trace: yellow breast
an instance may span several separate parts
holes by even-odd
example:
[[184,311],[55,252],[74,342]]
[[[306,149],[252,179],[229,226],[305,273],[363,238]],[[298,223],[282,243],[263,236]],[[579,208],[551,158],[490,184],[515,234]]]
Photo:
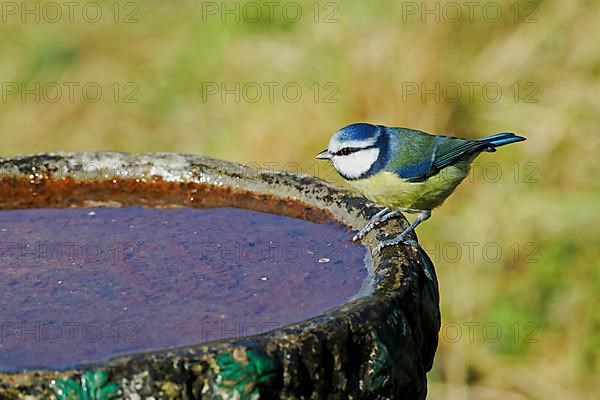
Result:
[[421,182],[409,182],[390,172],[384,171],[376,174],[368,178],[349,181],[349,184],[360,192],[368,199],[378,204],[393,208],[410,208],[422,210],[430,210],[442,204],[445,199],[451,194],[458,185],[469,173],[469,162],[460,162],[450,166]]

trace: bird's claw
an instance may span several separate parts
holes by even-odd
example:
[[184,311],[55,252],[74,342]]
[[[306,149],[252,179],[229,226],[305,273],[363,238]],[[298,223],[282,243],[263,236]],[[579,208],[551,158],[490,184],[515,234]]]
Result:
[[418,244],[416,240],[408,239],[406,239],[404,234],[401,234],[395,237],[395,238],[383,241],[377,245],[375,249],[375,253],[377,254],[381,253],[382,250],[387,247],[396,245],[401,244],[403,244],[411,246],[415,246]]
[[362,240],[366,235],[372,228],[366,231],[364,227],[363,229],[353,236],[352,240],[356,242],[357,241]]
[[355,241],[361,240],[372,230],[377,226],[386,221],[392,218],[396,217],[401,214],[397,211],[392,211],[387,206],[374,215],[362,229],[354,236],[352,240]]

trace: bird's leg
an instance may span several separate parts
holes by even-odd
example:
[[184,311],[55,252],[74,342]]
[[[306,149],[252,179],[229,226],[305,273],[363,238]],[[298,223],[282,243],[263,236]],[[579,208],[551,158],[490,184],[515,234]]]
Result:
[[353,241],[362,240],[366,235],[369,232],[378,224],[382,222],[382,218],[383,218],[390,212],[390,208],[385,207],[374,215],[362,229],[353,237]]
[[431,210],[419,210],[418,213],[417,218],[412,222],[408,228],[404,230],[401,234],[392,239],[381,242],[377,247],[377,251],[380,252],[383,248],[401,243],[408,243],[414,241],[407,241],[406,239],[407,235],[414,231],[415,228],[422,222],[430,218],[431,214]]
[[396,218],[402,215],[400,214],[402,213],[409,213],[418,214],[422,212],[422,210],[420,210],[409,208],[399,208],[389,212],[382,217],[377,221],[376,220],[375,225],[378,225],[392,218]]
[[392,210],[388,207],[385,207],[371,218],[367,224],[353,237],[353,241],[362,240],[366,235],[369,232],[376,226],[390,219],[395,218],[401,216],[401,212],[416,213],[420,213],[422,211],[420,210],[405,208],[403,208]]
[[391,210],[380,218],[379,220],[374,222],[374,225],[378,225],[390,219],[395,218],[396,218],[401,215],[401,214],[400,210]]

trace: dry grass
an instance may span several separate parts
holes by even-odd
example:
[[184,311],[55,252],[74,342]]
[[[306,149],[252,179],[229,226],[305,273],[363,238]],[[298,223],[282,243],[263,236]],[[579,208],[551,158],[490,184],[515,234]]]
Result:
[[[219,16],[208,16],[205,23],[200,2],[180,1],[167,4],[157,1],[139,2],[138,24],[112,23],[108,0],[100,3],[109,17],[101,22],[22,23],[15,17],[0,24],[1,82],[81,82],[97,82],[103,89],[103,98],[95,104],[84,100],[81,95],[53,103],[12,95],[0,104],[0,127],[3,155],[57,150],[76,151],[100,150],[185,152],[302,171],[337,181],[331,170],[315,163],[312,156],[324,147],[331,132],[350,122],[367,121],[472,137],[500,131],[516,131],[530,140],[481,157],[472,177],[420,230],[420,238],[436,262],[441,286],[444,331],[431,381],[433,398],[477,399],[524,398],[591,398],[598,392],[600,315],[596,303],[600,285],[598,205],[600,201],[597,154],[600,140],[600,76],[599,3],[581,0],[536,2],[536,23],[514,22],[512,0],[496,2],[504,14],[498,23],[487,22],[479,11],[457,23],[405,15],[402,2],[338,3],[337,24],[321,21],[330,10],[323,1],[318,24],[313,21],[312,1],[300,1],[304,15],[298,23],[288,23],[277,12],[273,23],[221,22]],[[263,87],[263,96],[257,102],[205,94],[202,82],[225,82],[228,88],[254,81]],[[458,101],[450,85],[437,102],[433,95],[408,95],[405,90],[415,84],[434,88],[437,81],[441,88],[453,81],[464,89]],[[295,81],[304,93],[298,102],[285,101],[280,87]],[[502,87],[502,96],[495,102],[485,98],[480,89],[487,83]],[[134,82],[136,103],[123,103],[127,82]],[[269,101],[265,82],[279,82],[273,101]],[[115,103],[110,86],[118,81],[121,94]],[[470,100],[466,82],[480,84]],[[456,341],[450,329],[462,327],[462,336]],[[491,340],[495,327],[503,330],[499,340]],[[333,87],[335,103],[323,102]],[[530,11],[520,2],[521,19]],[[495,324],[484,336],[483,328],[488,322]],[[467,323],[475,329],[470,341]],[[492,251],[499,248],[503,253],[497,258]],[[320,88],[315,102],[314,83]]]

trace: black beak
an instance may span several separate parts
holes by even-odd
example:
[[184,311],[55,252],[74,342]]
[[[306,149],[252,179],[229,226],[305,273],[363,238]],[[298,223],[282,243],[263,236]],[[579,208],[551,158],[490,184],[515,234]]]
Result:
[[331,153],[329,153],[328,149],[326,149],[324,150],[318,154],[316,156],[317,159],[331,159],[332,156]]

